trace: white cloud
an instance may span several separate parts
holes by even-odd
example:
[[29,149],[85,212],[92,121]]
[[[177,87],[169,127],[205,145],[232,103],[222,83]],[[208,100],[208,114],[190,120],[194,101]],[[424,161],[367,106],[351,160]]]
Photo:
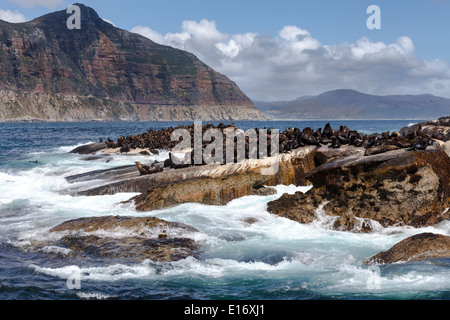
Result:
[[0,20],[2,20],[13,23],[19,23],[27,21],[27,20],[24,15],[18,12],[17,10],[14,12],[7,10],[1,10],[0,8]]
[[204,20],[198,21],[183,21],[180,32],[163,34],[144,26],[134,27],[132,31],[147,37],[158,43],[182,49],[193,53],[208,65],[235,81],[250,98],[257,100],[289,100],[303,95],[318,94],[328,90],[347,88],[375,94],[409,94],[430,93],[450,98],[450,63],[440,59],[429,61],[419,59],[412,39],[406,36],[399,37],[395,43],[374,42],[364,37],[353,43],[344,43],[324,45],[307,31],[296,26],[284,26],[275,37],[253,33],[228,34],[218,31],[215,21]]
[[116,26],[112,21],[108,19],[102,18],[102,20],[106,22],[112,24],[110,25]]
[[18,4],[23,7],[29,8],[37,6],[42,6],[46,7],[50,9],[53,9],[60,5],[64,4],[63,0],[7,0],[10,2]]
[[211,39],[215,40],[226,37],[217,30],[215,21],[209,21],[204,19],[199,22],[191,21],[183,21],[182,26],[182,30],[187,33],[191,34],[195,37],[206,39]]
[[165,40],[163,36],[158,32],[155,31],[148,27],[144,26],[137,26],[130,30],[131,32],[139,34],[150,39],[155,42],[162,44],[166,41]]

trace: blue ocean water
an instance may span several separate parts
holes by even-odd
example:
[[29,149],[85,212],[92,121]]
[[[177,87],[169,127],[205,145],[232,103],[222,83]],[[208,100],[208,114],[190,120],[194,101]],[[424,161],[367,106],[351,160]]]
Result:
[[[278,186],[276,195],[246,197],[235,200],[223,207],[192,204],[151,212],[136,212],[132,206],[119,203],[130,198],[132,194],[118,194],[109,196],[77,197],[61,193],[68,185],[65,176],[132,163],[140,156],[113,156],[113,161],[85,161],[81,155],[67,154],[76,146],[108,138],[115,140],[120,137],[144,132],[148,130],[179,126],[182,122],[82,122],[78,123],[0,123],[0,299],[117,299],[182,300],[186,299],[215,300],[246,300],[253,299],[276,300],[321,299],[450,299],[450,262],[444,259],[420,263],[380,266],[376,287],[370,285],[373,275],[372,271],[361,263],[367,258],[390,247],[406,237],[426,231],[450,235],[450,222],[445,222],[433,227],[418,229],[401,227],[381,229],[369,234],[332,231],[326,218],[309,225],[303,225],[267,213],[266,204],[286,192],[307,191],[306,187]],[[62,248],[48,247],[41,251],[29,250],[33,241],[49,239],[48,230],[60,223],[71,219],[103,215],[155,216],[170,221],[186,223],[201,231],[195,237],[201,248],[200,257],[165,263],[147,260],[141,263],[127,264],[69,259]],[[364,133],[396,131],[413,123],[409,121],[329,121],[333,128],[344,125]],[[294,126],[300,128],[323,128],[328,121],[274,121],[270,122],[234,122],[237,126],[245,130],[251,128],[273,128],[282,130]],[[67,280],[75,272],[81,276],[80,288],[69,288]],[[250,225],[244,221],[252,217],[256,222]],[[167,154],[162,153],[157,160],[163,159]]]

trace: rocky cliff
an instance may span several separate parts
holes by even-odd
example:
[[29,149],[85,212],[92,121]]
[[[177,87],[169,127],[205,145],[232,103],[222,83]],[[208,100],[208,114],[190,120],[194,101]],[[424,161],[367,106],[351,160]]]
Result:
[[21,120],[72,121],[95,120],[181,120],[263,120],[267,119],[233,81],[212,69],[188,52],[157,44],[146,38],[117,28],[101,19],[93,9],[79,4],[81,11],[81,29],[68,30],[66,23],[70,16],[65,10],[52,13],[25,23],[14,24],[0,21],[0,121]]

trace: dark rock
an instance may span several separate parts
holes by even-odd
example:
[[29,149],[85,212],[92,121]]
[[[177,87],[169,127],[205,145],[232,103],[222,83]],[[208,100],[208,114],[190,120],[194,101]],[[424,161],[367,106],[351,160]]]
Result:
[[[275,214],[281,215],[302,223],[308,223],[313,220],[317,209],[322,205],[325,213],[331,216],[344,217],[350,214],[359,219],[369,219],[377,222],[386,227],[396,225],[406,225],[416,227],[433,225],[450,217],[448,212],[444,213],[450,202],[450,178],[448,174],[450,170],[450,159],[446,153],[436,148],[429,148],[425,151],[409,152],[403,149],[370,156],[351,156],[338,159],[322,165],[305,174],[306,178],[313,183],[314,188],[305,194],[284,195],[279,199],[268,203],[268,210]],[[346,223],[340,223],[338,227],[343,228]]]
[[106,150],[108,147],[105,142],[94,143],[81,146],[74,149],[69,152],[69,153],[76,154],[84,154],[82,155],[90,154],[94,154],[100,151]]
[[[107,216],[103,217],[82,218],[65,222],[51,229],[49,233],[60,233],[63,237],[50,244],[45,242],[45,246],[54,245],[71,250],[70,256],[83,257],[121,260],[141,261],[148,259],[156,261],[174,261],[198,255],[198,246],[193,239],[179,237],[183,233],[194,233],[199,231],[194,228],[180,223],[169,222],[153,217],[132,217]],[[115,237],[111,235],[119,231],[124,231],[132,235],[123,237]]]
[[111,161],[112,159],[112,158],[106,155],[98,155],[94,156],[91,156],[83,158],[80,160],[87,161],[94,161],[101,160],[107,162]]

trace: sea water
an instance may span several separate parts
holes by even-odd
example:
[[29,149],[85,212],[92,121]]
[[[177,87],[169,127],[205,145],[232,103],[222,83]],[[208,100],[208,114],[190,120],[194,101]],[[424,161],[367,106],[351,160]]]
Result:
[[[364,260],[379,252],[386,250],[403,239],[423,231],[450,235],[450,222],[446,221],[432,227],[417,229],[406,227],[379,228],[368,234],[335,231],[330,228],[330,221],[318,214],[318,220],[311,224],[305,225],[271,214],[267,210],[267,203],[286,193],[306,192],[310,187],[276,186],[277,193],[269,196],[250,196],[237,199],[224,206],[213,206],[191,203],[156,211],[137,212],[132,205],[120,203],[136,195],[128,193],[100,196],[72,196],[62,191],[72,186],[64,177],[91,171],[133,164],[136,160],[147,162],[167,159],[167,151],[155,156],[113,155],[109,162],[103,160],[85,161],[86,156],[67,153],[77,146],[107,138],[115,140],[121,135],[125,136],[181,124],[172,122],[86,122],[82,123],[0,123],[0,299],[192,299],[281,300],[304,299],[450,299],[450,262],[448,258],[417,263],[401,263],[380,266],[376,275],[376,286],[371,285],[374,279],[373,269],[363,264]],[[168,221],[184,223],[198,229],[199,233],[188,233],[184,235],[197,241],[200,247],[199,258],[190,257],[176,262],[159,262],[148,260],[138,263],[112,263],[108,261],[87,261],[68,257],[68,249],[52,246],[30,251],[29,244],[38,240],[51,240],[48,230],[66,220],[107,215],[134,216],[154,216]],[[333,129],[343,125],[364,133],[395,131],[413,123],[406,121],[331,121]],[[234,122],[239,128],[273,128],[281,130],[292,127],[323,128],[328,121],[276,121],[272,122]],[[74,274],[79,274],[79,288],[70,288],[67,280]],[[87,182],[79,182],[78,188]]]

